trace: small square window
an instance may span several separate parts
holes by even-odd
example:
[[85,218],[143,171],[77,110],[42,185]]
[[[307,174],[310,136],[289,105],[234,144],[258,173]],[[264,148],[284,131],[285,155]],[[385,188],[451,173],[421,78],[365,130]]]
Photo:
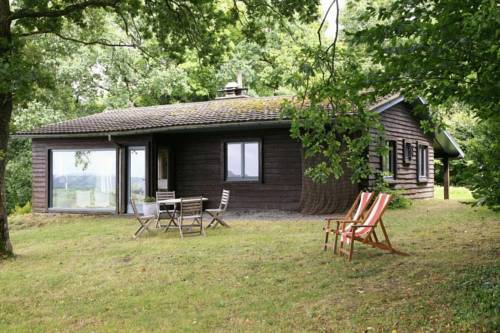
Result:
[[260,178],[260,141],[247,141],[245,142],[227,142],[225,145],[225,181],[258,181]]

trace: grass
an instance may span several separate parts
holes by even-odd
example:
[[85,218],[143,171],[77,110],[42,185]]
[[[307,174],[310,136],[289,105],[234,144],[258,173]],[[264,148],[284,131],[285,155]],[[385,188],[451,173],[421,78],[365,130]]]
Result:
[[0,332],[80,331],[85,332],[197,332],[204,331],[227,332],[392,332],[434,331],[443,332],[499,331],[499,264],[500,215],[483,208],[473,208],[453,200],[434,200],[417,201],[410,209],[389,211],[385,220],[395,248],[411,253],[410,257],[400,257],[361,246],[356,247],[354,261],[350,263],[321,249],[322,221],[231,221],[232,228],[209,230],[207,238],[197,237],[180,240],[175,233],[156,234],[136,240],[130,238],[137,225],[132,219],[111,217],[39,216],[16,217],[12,222],[12,239],[18,256],[0,263]]
[[[457,187],[451,186],[450,188],[450,192],[449,194],[451,199],[463,202],[469,202],[473,201],[472,192],[471,194],[470,190],[464,187]],[[434,189],[434,198],[439,199],[443,199],[444,195],[444,190],[443,186],[435,186]]]

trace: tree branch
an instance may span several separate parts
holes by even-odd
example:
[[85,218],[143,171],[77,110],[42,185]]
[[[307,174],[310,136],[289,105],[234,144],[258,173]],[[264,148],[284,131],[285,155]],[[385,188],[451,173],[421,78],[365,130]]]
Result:
[[10,18],[11,21],[26,18],[37,18],[60,17],[65,16],[72,13],[85,10],[87,8],[93,7],[95,8],[116,7],[120,2],[120,0],[88,0],[75,4],[69,5],[61,9],[43,10],[38,11],[30,8],[26,8],[17,10],[11,13]]
[[122,47],[137,48],[137,45],[133,44],[115,43],[110,42],[106,40],[93,40],[89,41],[81,40],[75,38],[62,35],[60,33],[54,32],[49,32],[64,40],[65,40],[85,45],[100,45],[110,47]]
[[322,20],[320,25],[317,30],[318,40],[319,40],[319,44],[321,47],[322,43],[321,32],[324,25],[331,9],[333,6],[337,1],[338,0],[333,0],[330,4]]

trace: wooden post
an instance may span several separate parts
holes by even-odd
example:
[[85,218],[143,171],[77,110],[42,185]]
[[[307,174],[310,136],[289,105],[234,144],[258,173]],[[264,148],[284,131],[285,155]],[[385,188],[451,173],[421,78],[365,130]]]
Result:
[[443,168],[444,166],[443,175],[444,195],[444,199],[447,200],[449,199],[449,176],[449,161],[448,157],[444,157],[446,158],[443,158]]

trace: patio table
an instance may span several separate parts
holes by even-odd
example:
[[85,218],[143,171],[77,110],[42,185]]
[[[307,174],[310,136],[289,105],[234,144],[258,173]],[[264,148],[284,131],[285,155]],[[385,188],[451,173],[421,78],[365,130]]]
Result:
[[[173,206],[175,207],[179,204],[180,204],[182,199],[185,202],[187,202],[199,200],[199,198],[190,197],[188,198],[178,198],[162,200],[158,200],[157,202],[158,206],[161,205]],[[175,220],[175,216],[169,214],[168,212],[169,218],[168,216],[169,222],[169,226],[171,222],[172,223],[176,226],[177,226],[177,224]],[[204,197],[202,197],[202,202],[208,201],[208,198]],[[159,222],[161,218],[161,214],[157,214],[158,218],[158,222]],[[160,224],[158,224],[162,227],[165,227]],[[167,229],[168,231],[168,227],[167,225]]]
[[[176,205],[180,203],[183,198],[176,198],[174,199],[160,200],[159,199],[158,204],[171,205]],[[197,198],[189,197],[188,199],[184,199],[185,202],[200,200]],[[208,201],[208,198],[202,197],[202,201]]]

